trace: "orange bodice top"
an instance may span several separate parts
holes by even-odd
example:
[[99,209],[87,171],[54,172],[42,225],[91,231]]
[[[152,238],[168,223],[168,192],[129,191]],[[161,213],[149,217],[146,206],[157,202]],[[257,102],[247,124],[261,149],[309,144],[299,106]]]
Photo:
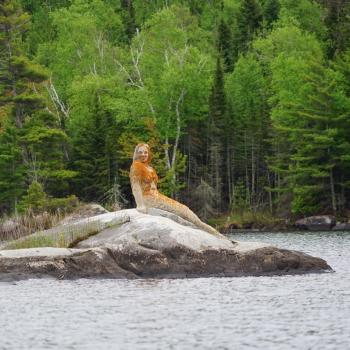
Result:
[[157,186],[158,178],[156,171],[147,163],[145,163],[135,160],[132,164],[130,171],[130,175],[131,183],[137,181],[140,183],[143,195],[151,195],[158,194]]

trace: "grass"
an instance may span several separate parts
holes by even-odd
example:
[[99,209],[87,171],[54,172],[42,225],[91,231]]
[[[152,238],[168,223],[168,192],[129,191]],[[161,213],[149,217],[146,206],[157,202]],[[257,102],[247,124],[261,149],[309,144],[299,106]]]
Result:
[[237,212],[224,215],[208,220],[209,224],[214,226],[221,232],[226,232],[232,229],[280,229],[285,228],[286,224],[284,219],[278,218],[273,216],[268,212],[261,212],[243,211],[241,212]]
[[51,228],[57,224],[65,217],[66,213],[61,211],[58,211],[54,213],[48,213],[46,212],[39,215],[33,215],[29,214],[25,215],[21,215],[10,217],[2,217],[0,220],[0,241],[6,241],[18,239],[25,236],[29,235],[34,232],[41,231]]
[[48,230],[35,233],[18,239],[4,244],[2,249],[21,249],[43,247],[71,248],[80,242],[98,233],[107,228],[120,225],[129,220],[126,218],[117,218],[107,223],[103,223],[96,221],[90,221],[57,227]]

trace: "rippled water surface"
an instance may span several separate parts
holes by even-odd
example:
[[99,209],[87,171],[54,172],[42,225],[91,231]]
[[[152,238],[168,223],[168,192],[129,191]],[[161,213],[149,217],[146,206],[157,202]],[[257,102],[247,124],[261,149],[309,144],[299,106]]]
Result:
[[342,349],[350,349],[350,233],[295,233],[233,234],[234,239],[267,242],[280,247],[300,250],[326,259],[336,273],[312,274],[299,276],[190,279],[174,280],[84,280],[73,281],[33,280],[0,284],[0,349],[238,349]]

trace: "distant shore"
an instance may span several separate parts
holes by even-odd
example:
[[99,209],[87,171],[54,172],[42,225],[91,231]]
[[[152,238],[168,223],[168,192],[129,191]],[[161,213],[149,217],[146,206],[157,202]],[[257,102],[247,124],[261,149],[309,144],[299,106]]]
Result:
[[208,222],[222,233],[227,234],[234,232],[277,232],[284,231],[288,232],[313,231],[345,231],[350,230],[350,220],[345,217],[341,217],[337,218],[332,215],[321,215],[307,216],[303,218],[294,219],[277,217],[270,214],[258,212],[257,213],[249,212],[244,212],[239,214],[229,214],[209,219]]

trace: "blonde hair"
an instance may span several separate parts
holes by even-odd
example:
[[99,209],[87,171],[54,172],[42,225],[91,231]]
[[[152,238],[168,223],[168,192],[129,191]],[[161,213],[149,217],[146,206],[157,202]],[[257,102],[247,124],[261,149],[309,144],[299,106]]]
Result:
[[138,160],[138,152],[140,147],[146,147],[148,151],[148,158],[147,162],[150,162],[152,158],[152,153],[150,148],[148,144],[144,143],[139,143],[135,148],[133,156],[133,161]]

